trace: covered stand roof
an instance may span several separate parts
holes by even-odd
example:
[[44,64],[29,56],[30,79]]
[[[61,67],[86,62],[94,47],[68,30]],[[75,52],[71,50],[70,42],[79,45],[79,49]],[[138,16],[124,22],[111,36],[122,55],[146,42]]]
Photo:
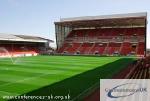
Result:
[[16,41],[29,42],[45,42],[49,41],[50,42],[54,42],[51,40],[39,37],[34,36],[22,35],[16,35],[10,34],[0,33],[0,40],[3,41]]
[[126,26],[127,28],[127,26],[140,27],[145,27],[145,24],[147,20],[146,21],[147,15],[146,11],[141,13],[136,13],[120,14],[109,15],[95,16],[90,16],[80,17],[70,18],[66,18],[60,19],[60,21],[59,22],[55,22],[56,26],[57,25],[65,26],[75,28],[84,27],[82,28],[87,27],[122,27]]

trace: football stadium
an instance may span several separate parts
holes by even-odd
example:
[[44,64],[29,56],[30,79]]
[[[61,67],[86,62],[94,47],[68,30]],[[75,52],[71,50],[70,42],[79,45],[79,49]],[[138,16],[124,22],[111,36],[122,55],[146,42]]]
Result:
[[99,89],[100,83],[100,79],[146,79],[150,78],[150,57],[148,56],[149,52],[146,47],[147,27],[147,12],[141,12],[139,13],[117,14],[111,15],[91,16],[68,18],[61,18],[60,21],[54,22],[55,26],[55,30],[57,49],[55,50],[51,48],[52,40],[40,37],[35,36],[21,35],[17,35],[1,33],[0,36],[0,101],[100,101],[100,93]]
[[128,56],[126,55],[144,56],[146,53],[146,46],[145,42],[146,38],[146,26],[147,22],[146,17],[146,13],[131,13],[129,14],[124,14],[112,15],[104,16],[86,17],[82,17],[65,19],[61,19],[60,22],[55,22],[56,34],[58,50],[58,53],[63,54],[69,54],[74,55],[72,54],[91,55],[110,55],[108,56],[114,55],[119,56],[117,55],[122,55]]

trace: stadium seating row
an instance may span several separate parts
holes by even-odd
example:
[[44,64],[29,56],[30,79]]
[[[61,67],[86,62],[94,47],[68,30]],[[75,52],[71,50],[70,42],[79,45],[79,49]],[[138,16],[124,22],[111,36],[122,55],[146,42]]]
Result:
[[15,56],[13,57],[18,56],[33,56],[39,54],[39,50],[33,46],[33,47],[21,45],[21,44],[14,45],[10,44],[0,44],[0,57]]
[[5,53],[7,52],[3,53],[5,52],[0,52],[0,58],[3,57],[11,57],[9,56],[13,57],[17,57],[28,56],[37,56],[39,54],[34,51],[30,51],[28,52],[17,52]]
[[109,36],[120,36],[118,35],[123,36],[130,36],[137,35],[139,36],[144,35],[145,31],[145,29],[143,28],[107,28],[103,29],[88,29],[76,30],[72,31],[68,34],[67,38],[84,37],[88,37],[86,36],[90,37],[94,37]]
[[37,52],[40,50],[38,49],[37,48],[34,44],[33,46],[31,45],[27,45],[25,46],[21,44],[11,45],[13,44],[0,44],[0,47],[3,47],[10,52],[20,52],[33,51]]
[[132,70],[131,68],[129,73],[128,71],[128,76],[127,74],[126,78],[131,79],[149,79],[150,77],[150,72],[149,74],[150,68],[150,56],[148,57],[137,60],[132,66]]
[[120,43],[116,43],[110,42],[112,43],[66,43],[63,45],[64,46],[60,48],[58,52],[60,53],[75,54],[98,54],[103,55],[101,54],[112,55],[118,54],[123,55],[132,55],[136,54],[139,55],[143,55],[145,50],[145,46],[144,42],[140,42],[136,44],[133,44],[129,42]]
[[100,37],[91,37],[93,38],[89,37],[82,37],[70,38],[66,38],[65,40],[66,44],[68,42],[131,42],[144,41],[144,36],[102,36]]
[[104,29],[89,29],[75,30],[71,31],[65,39],[64,43],[61,48],[58,49],[57,52],[63,54],[63,53],[68,54],[97,54],[104,55],[102,54],[109,55],[144,55],[145,47],[145,42],[144,44],[145,39],[144,32],[145,34],[145,29],[143,28],[106,28]]

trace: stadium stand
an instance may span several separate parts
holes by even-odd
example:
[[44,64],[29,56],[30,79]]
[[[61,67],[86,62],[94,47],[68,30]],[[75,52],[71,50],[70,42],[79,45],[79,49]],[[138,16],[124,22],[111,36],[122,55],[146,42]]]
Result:
[[146,47],[145,48],[146,24],[146,14],[144,13],[135,13],[131,14],[127,14],[107,16],[85,17],[71,18],[61,19],[60,22],[55,22],[56,34],[57,49],[57,53],[62,54],[66,54],[73,55],[77,54],[86,55],[132,55],[141,56],[145,55]]
[[131,51],[131,43],[129,42],[124,42],[121,49],[121,53],[122,55],[126,55],[130,53]]
[[150,77],[150,71],[149,73],[150,69],[150,61],[149,63],[150,59],[150,56],[146,56],[148,57],[143,57],[136,60],[132,63],[128,65],[128,67],[124,69],[118,74],[113,77],[113,79],[149,79]]
[[144,48],[145,50],[144,46],[145,48],[145,43],[143,42],[139,42],[138,44],[138,48],[137,51],[138,49],[137,54],[141,55],[144,54]]
[[[127,55],[132,54],[132,53],[141,55],[144,54],[145,44],[144,42],[138,42],[138,39],[140,39],[140,37],[144,38],[144,32],[142,36],[135,36],[134,35],[132,31],[133,30],[136,34],[139,35],[139,32],[141,32],[137,30],[137,32],[134,31],[139,28],[131,28],[131,30],[127,29],[127,30],[122,28],[121,27],[121,31],[126,31],[126,33],[122,32],[119,32],[119,31],[120,29],[116,29],[118,32],[119,33],[124,33],[125,36],[120,36],[119,34],[115,33],[115,30],[109,29],[105,29],[100,30],[100,28],[94,35],[95,30],[92,31],[91,29],[89,30],[84,30],[72,31],[67,37],[64,44],[58,51],[60,53],[64,53],[64,52],[69,54],[73,54],[77,52],[81,54],[91,54],[96,52],[94,51],[100,51],[95,53],[103,54],[104,49],[107,47],[107,48],[104,53],[107,54],[112,55],[116,53],[116,54]],[[105,46],[103,48],[102,46],[97,44],[100,44],[97,41],[107,42],[108,44],[108,46],[104,45]],[[135,48],[132,47],[132,41],[136,42],[138,44],[135,44]],[[112,35],[110,36],[106,36],[108,32],[109,32],[113,31],[114,32],[110,33]],[[96,34],[99,33],[106,33],[101,36],[101,34],[100,35]],[[76,42],[80,42],[77,44],[82,44],[81,46],[76,44]],[[69,52],[69,50],[74,50],[74,51],[73,52]],[[78,45],[74,47],[73,46],[74,44]],[[88,34],[82,34],[83,32]],[[73,48],[71,49],[67,49],[65,48]],[[136,53],[136,48],[138,48],[137,51]],[[89,42],[93,42],[94,43],[89,43]],[[98,50],[94,50],[97,48]],[[72,45],[69,44],[71,43]],[[74,49],[79,49],[77,50]],[[92,32],[93,34],[91,34]],[[126,34],[127,33],[129,34]],[[126,36],[127,35],[129,36]],[[98,48],[99,46],[99,49]]]
[[109,43],[109,46],[107,47],[109,47],[107,51],[108,54],[110,55],[115,54],[119,54],[120,49],[121,45],[121,43]]
[[46,39],[39,37],[32,36],[20,35],[14,35],[10,34],[0,33],[0,57],[8,57],[10,55],[14,57],[21,56],[36,56],[36,55],[45,53],[48,50],[46,49],[50,49],[49,43],[54,41],[47,39]]
[[132,79],[146,79],[150,78],[150,72],[149,74],[150,68],[150,61],[149,63],[150,59],[150,56],[143,58],[138,60],[134,62],[135,63],[131,65],[132,67],[132,68],[128,70],[130,70],[127,74],[125,78]]
[[106,43],[95,43],[91,50],[90,51],[91,54],[103,54],[104,51],[107,45]]

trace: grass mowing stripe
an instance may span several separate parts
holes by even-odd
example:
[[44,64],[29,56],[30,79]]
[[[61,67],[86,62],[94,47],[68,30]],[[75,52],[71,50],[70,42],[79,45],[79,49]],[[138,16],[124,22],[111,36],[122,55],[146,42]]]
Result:
[[[19,70],[23,68],[28,69],[29,67],[30,70],[28,71],[34,70],[34,73],[37,68],[39,69],[43,69],[41,70],[40,71],[40,72],[44,70],[46,70],[43,72],[47,72],[49,69],[51,72],[51,69],[58,70],[56,69],[61,70],[59,69],[64,70],[75,70],[76,71],[77,70],[78,72],[79,69],[82,70],[86,69],[86,71],[88,67],[89,69],[92,68],[92,64],[88,66],[77,65],[78,66],[75,65],[74,67],[74,64],[68,65],[70,66],[66,65],[68,66],[65,65],[63,66],[59,64],[56,65],[56,64],[51,67],[49,67],[45,68],[45,65],[36,65],[36,67],[33,63],[32,65],[28,64],[28,66],[21,65],[19,68],[20,69],[14,68],[16,69],[14,70]],[[12,70],[12,65],[11,68],[8,69]],[[82,66],[83,67],[78,69],[79,66],[80,68]],[[31,67],[35,66],[34,67],[34,68]],[[102,65],[101,63],[100,65]],[[14,65],[13,67],[15,67]],[[4,66],[3,68],[5,68]]]
[[41,75],[41,73],[28,72],[24,71],[19,71],[12,69],[14,70],[9,69],[5,70],[2,70],[0,69],[1,74],[9,74],[19,76],[31,77],[32,76]]
[[[21,80],[25,78],[25,76],[19,76],[8,74],[0,74],[0,80],[6,82],[10,82],[8,81],[13,82],[15,82],[17,80]],[[1,85],[0,84],[0,86],[1,86]]]
[[[55,80],[54,81],[57,79],[55,75],[52,75],[52,74],[42,74],[37,76],[33,76],[33,77],[25,77],[23,78],[21,77],[22,78],[16,81],[16,77],[13,77],[10,79],[9,80],[6,80],[6,79],[0,79],[0,80],[6,80],[6,81],[10,81],[9,83],[6,83],[6,84],[0,85],[1,88],[2,86],[7,86],[15,83],[21,83],[21,82],[29,81],[30,82],[29,84],[34,84],[32,83],[34,80],[37,80],[38,81],[37,83],[39,82],[39,78],[41,78],[42,77],[42,80],[44,76],[46,78],[47,77],[47,79],[49,79],[51,77],[51,80],[53,76]],[[64,74],[57,74],[60,80],[61,77],[59,77],[59,76],[62,76],[63,77],[63,76],[66,76],[67,77],[68,75],[64,75]],[[8,76],[7,78],[10,78],[10,76],[6,75],[5,76]],[[45,79],[45,80],[48,81],[48,80]],[[11,82],[11,80],[14,80]],[[3,75],[1,74],[0,76]],[[32,80],[32,82],[30,80]],[[50,79],[49,81],[51,81]],[[12,79],[15,78],[15,79]],[[20,78],[20,76],[19,77]],[[18,77],[18,76],[17,76]],[[33,80],[32,80],[33,79]]]
[[[12,93],[4,91],[0,91],[0,95],[12,95]],[[17,93],[13,93],[13,95],[19,95]]]
[[10,70],[23,71],[29,72],[32,73],[32,72],[37,73],[48,74],[52,73],[51,74],[61,73],[60,72],[66,71],[64,70],[58,70],[60,71],[56,70],[52,70],[42,69],[35,68],[37,69],[33,68],[29,68],[31,69],[27,68],[23,67],[25,68],[15,67],[11,68],[13,67],[9,67],[3,66],[2,70],[5,70],[7,68]]
[[27,80],[36,79],[43,76],[44,76],[49,74],[45,74],[37,76],[27,78],[21,79],[17,81],[14,81],[14,82],[1,85],[0,84],[0,88],[6,86],[10,85],[14,83],[16,83],[23,82]]
[[[101,61],[89,61],[89,60],[88,61],[85,61],[85,63],[84,62],[83,60],[82,61],[80,60],[80,61],[76,61],[76,64],[74,63],[74,61],[68,60],[67,61],[60,61],[60,62],[56,60],[53,62],[51,61],[49,62],[48,60],[47,62],[42,62],[40,61],[38,64],[37,61],[33,62],[33,60],[27,62],[28,63],[29,62],[29,64],[31,64],[35,66],[40,64],[44,64],[44,65],[50,65],[50,64],[53,65],[54,64],[55,65],[55,64],[59,64],[59,65],[66,65],[67,64],[68,65],[68,64],[72,64],[73,63],[73,64],[78,66],[78,64],[81,64],[81,65],[91,65],[91,64],[93,65],[97,63],[99,64],[101,63]],[[102,62],[106,62],[106,64],[108,59],[110,59],[110,58],[107,58],[102,61]],[[18,63],[18,65],[24,64],[24,62],[26,63],[24,60],[23,62],[20,63]],[[5,62],[4,65],[8,65]],[[70,62],[68,63],[68,62]],[[87,63],[85,64],[85,63]],[[106,61],[105,61],[106,60]],[[57,62],[56,61],[57,61]],[[16,65],[17,65],[17,64]]]
[[[15,91],[20,94],[28,92],[48,85],[52,85],[58,82],[58,83],[65,80],[70,78],[70,79],[74,76],[79,75],[87,71],[92,71],[96,69],[97,67],[101,66],[100,71],[99,73],[112,72],[112,70],[108,71],[101,69],[106,64],[111,63],[122,58],[123,57],[92,57],[74,56],[39,56],[35,57],[27,57],[19,58],[19,61],[15,62],[17,63],[13,65],[10,61],[6,59],[3,61],[0,60],[0,72],[2,72],[4,71],[7,75],[10,72],[10,75],[21,76],[25,76],[29,74],[32,78],[32,72],[34,77],[38,76],[42,74],[46,74],[47,75],[36,78],[24,80],[20,82],[18,82],[4,86],[0,87],[0,89],[2,89],[5,91],[15,92]],[[85,81],[92,77],[85,77]],[[8,68],[9,70],[10,71],[6,71],[5,68]],[[103,75],[102,73],[102,76],[110,76],[108,75]],[[75,82],[73,81],[69,82],[71,83]],[[17,72],[21,72],[24,74],[19,73]],[[75,91],[74,93],[79,93]],[[68,86],[66,85],[62,84],[65,86]],[[104,67],[107,69],[109,68]],[[4,73],[2,73],[3,76]],[[80,82],[77,83],[80,84]],[[85,87],[87,87],[86,84]],[[112,75],[111,73],[109,74]],[[12,70],[12,74],[11,72]]]
[[[120,59],[118,60],[108,64],[104,64],[106,65],[96,67],[92,70],[86,71],[84,72],[69,78],[61,81],[57,83],[44,87],[38,90],[32,91],[34,92],[30,92],[26,95],[47,95],[53,93],[55,95],[64,95],[69,92],[67,91],[70,90],[71,97],[74,98],[87,89],[96,83],[101,79],[99,78],[110,78],[115,74],[119,72],[119,71],[127,66],[127,64],[132,62],[134,60],[130,59]],[[53,91],[49,93],[45,93],[43,92],[48,92],[51,91]],[[81,99],[79,100],[79,99],[76,101],[82,101]],[[124,64],[125,65],[120,65],[120,64]],[[103,72],[101,71],[104,70]]]

